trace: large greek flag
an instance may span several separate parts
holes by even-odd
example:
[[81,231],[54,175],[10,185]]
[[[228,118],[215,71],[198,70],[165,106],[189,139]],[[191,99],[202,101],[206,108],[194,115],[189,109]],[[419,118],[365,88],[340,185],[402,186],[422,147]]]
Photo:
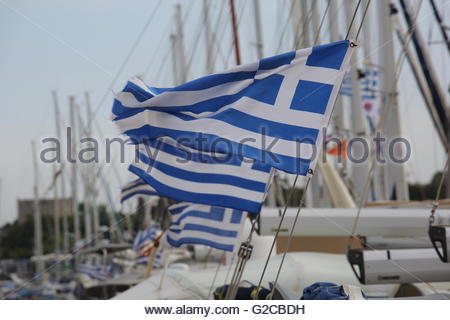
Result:
[[178,247],[184,244],[200,244],[227,251],[232,251],[239,246],[245,215],[243,212],[238,210],[183,202],[169,207],[169,211],[172,215],[172,223],[167,231],[166,240],[171,246]]
[[156,191],[156,190],[143,180],[141,179],[135,179],[123,187],[121,191],[121,203],[131,198],[136,195],[148,195],[159,196],[159,195]]
[[257,160],[284,171],[305,175],[309,168],[313,168],[318,150],[321,146],[322,128],[327,126],[335,99],[351,57],[350,41],[338,42],[295,51],[263,59],[257,62],[238,66],[229,70],[194,80],[173,88],[158,88],[146,86],[140,79],[131,79],[122,91],[116,95],[113,107],[114,120],[123,133],[127,134],[136,142],[168,135],[186,146],[205,151],[237,154]]
[[129,166],[129,170],[134,173],[156,191],[158,195],[172,198],[179,201],[186,201],[209,205],[213,205],[259,213],[272,177],[272,168],[267,165],[263,165],[252,159],[242,158],[237,155],[229,154],[209,153],[178,145],[173,139],[165,137],[155,140],[150,140],[138,146],[136,162]]

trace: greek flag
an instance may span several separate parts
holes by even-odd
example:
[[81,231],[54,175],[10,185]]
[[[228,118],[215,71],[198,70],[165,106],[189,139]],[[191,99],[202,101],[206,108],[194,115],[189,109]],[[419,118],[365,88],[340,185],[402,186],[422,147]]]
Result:
[[248,158],[242,158],[237,155],[229,154],[209,153],[178,145],[175,140],[166,137],[155,140],[150,140],[138,146],[137,161],[129,166],[129,170],[135,174],[157,192],[158,195],[172,198],[179,201],[186,201],[210,205],[214,205],[248,211],[254,213],[259,213],[272,177],[273,169],[269,166]]
[[143,195],[152,195],[159,196],[159,194],[148,184],[143,180],[141,179],[137,179],[132,181],[123,187],[121,191],[121,203],[122,203],[127,200],[138,194]]
[[140,79],[131,79],[122,91],[116,95],[113,107],[114,120],[122,132],[130,136],[135,143],[164,136],[169,136],[184,145],[202,151],[236,154],[253,159],[283,171],[305,175],[310,168],[314,168],[317,150],[321,147],[322,128],[327,126],[337,94],[353,51],[348,40],[338,42],[290,52],[261,60],[257,62],[238,66],[229,70],[197,79],[173,88],[158,88],[146,86]]
[[101,281],[105,281],[108,274],[108,267],[104,266],[86,265],[84,264],[79,266],[79,273],[82,274],[86,275],[93,279]]
[[243,212],[238,210],[183,202],[169,207],[169,211],[172,215],[172,223],[167,231],[166,240],[171,246],[178,247],[184,244],[200,244],[227,251],[232,251],[239,245],[241,232],[245,216]]
[[[360,85],[361,99],[364,101],[370,101],[374,100],[378,97],[379,83],[378,79],[379,77],[379,71],[375,69],[365,69],[361,71],[360,77]],[[352,97],[352,90],[353,92],[352,86],[351,75],[347,72],[344,77],[340,91],[340,95]]]
[[[156,254],[156,257],[153,263],[153,268],[161,268],[163,264],[163,257],[164,255],[163,250],[159,250]],[[140,256],[137,257],[134,264],[139,265],[147,265],[148,262],[150,258],[150,254],[142,256]]]
[[133,243],[133,250],[137,252],[139,256],[141,251],[145,251],[147,245],[152,244],[153,240],[158,237],[161,232],[160,224],[156,223],[143,230],[138,232]]

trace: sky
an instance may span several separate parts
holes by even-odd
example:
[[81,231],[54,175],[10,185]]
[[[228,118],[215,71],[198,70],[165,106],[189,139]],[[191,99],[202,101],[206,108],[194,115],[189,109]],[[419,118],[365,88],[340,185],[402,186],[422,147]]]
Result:
[[[118,132],[110,120],[110,111],[114,92],[119,91],[129,77],[139,75],[154,86],[165,87],[173,84],[169,33],[175,31],[174,15],[176,2],[182,6],[185,55],[189,66],[188,80],[205,74],[205,48],[202,31],[204,27],[202,12],[203,1],[141,0],[117,1],[96,0],[64,1],[0,0],[0,40],[2,51],[0,62],[0,95],[0,142],[1,146],[0,169],[1,188],[0,193],[0,225],[15,220],[17,200],[32,197],[33,173],[30,143],[33,139],[41,151],[43,138],[56,135],[51,91],[56,90],[63,121],[67,123],[69,118],[68,105],[69,96],[74,96],[83,118],[86,114],[84,95],[88,91],[95,116],[93,122],[96,137],[118,137]],[[398,86],[402,124],[402,134],[412,142],[412,157],[406,167],[408,182],[427,182],[436,171],[442,169],[444,157],[441,146],[409,69],[406,63]],[[288,0],[261,0],[264,50],[266,56],[292,49],[293,29],[288,20],[290,4]],[[216,71],[235,65],[231,42],[231,28],[228,13],[228,0],[209,1],[212,29],[216,31],[215,51]],[[239,19],[239,32],[243,63],[257,60],[252,1],[236,0]],[[106,164],[103,171],[112,194],[117,195],[122,184],[132,177],[126,170],[126,165],[116,162],[115,167]],[[446,90],[449,83],[448,57],[445,46],[437,44],[430,47],[433,62],[439,74],[442,85]],[[425,0],[419,16],[421,30],[427,39],[440,40],[440,35],[428,4]],[[52,177],[52,165],[39,163],[39,182],[40,194],[45,196]],[[149,25],[112,87],[108,89],[147,21],[153,15]],[[378,24],[376,4],[369,11],[374,35]],[[450,16],[449,0],[439,2],[444,18]],[[321,42],[328,42],[328,28],[324,27],[321,34]],[[337,0],[341,18],[344,2]],[[319,8],[322,15],[325,1],[320,1]],[[114,206],[119,206],[115,198]]]

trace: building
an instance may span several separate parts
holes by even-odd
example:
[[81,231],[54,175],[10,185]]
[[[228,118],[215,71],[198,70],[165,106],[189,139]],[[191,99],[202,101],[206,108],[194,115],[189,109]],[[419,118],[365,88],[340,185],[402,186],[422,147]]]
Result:
[[[40,199],[39,202],[41,214],[42,216],[49,215],[53,216],[56,208],[59,207],[59,217],[63,216],[63,214],[67,214],[68,216],[72,215],[72,198],[66,198],[64,199],[58,199],[55,207],[54,199]],[[17,209],[18,207],[18,222],[21,223],[25,221],[27,216],[32,216],[34,211],[34,199],[25,199],[23,200],[19,199]]]

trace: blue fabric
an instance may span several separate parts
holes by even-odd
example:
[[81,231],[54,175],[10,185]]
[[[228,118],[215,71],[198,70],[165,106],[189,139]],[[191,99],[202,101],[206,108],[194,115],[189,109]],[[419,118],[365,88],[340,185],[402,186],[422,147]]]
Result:
[[333,86],[328,84],[310,81],[300,80],[297,85],[295,93],[291,103],[291,109],[323,114],[325,113],[331,93],[333,89]]
[[[350,43],[347,39],[336,43],[327,44],[316,46],[312,48],[312,52],[308,57],[305,65],[319,67],[330,68],[339,70],[341,66]],[[334,50],[330,50],[331,47]]]
[[303,294],[300,300],[348,300],[349,298],[347,294],[344,291],[343,287],[333,283],[323,282],[317,282],[303,290]]

